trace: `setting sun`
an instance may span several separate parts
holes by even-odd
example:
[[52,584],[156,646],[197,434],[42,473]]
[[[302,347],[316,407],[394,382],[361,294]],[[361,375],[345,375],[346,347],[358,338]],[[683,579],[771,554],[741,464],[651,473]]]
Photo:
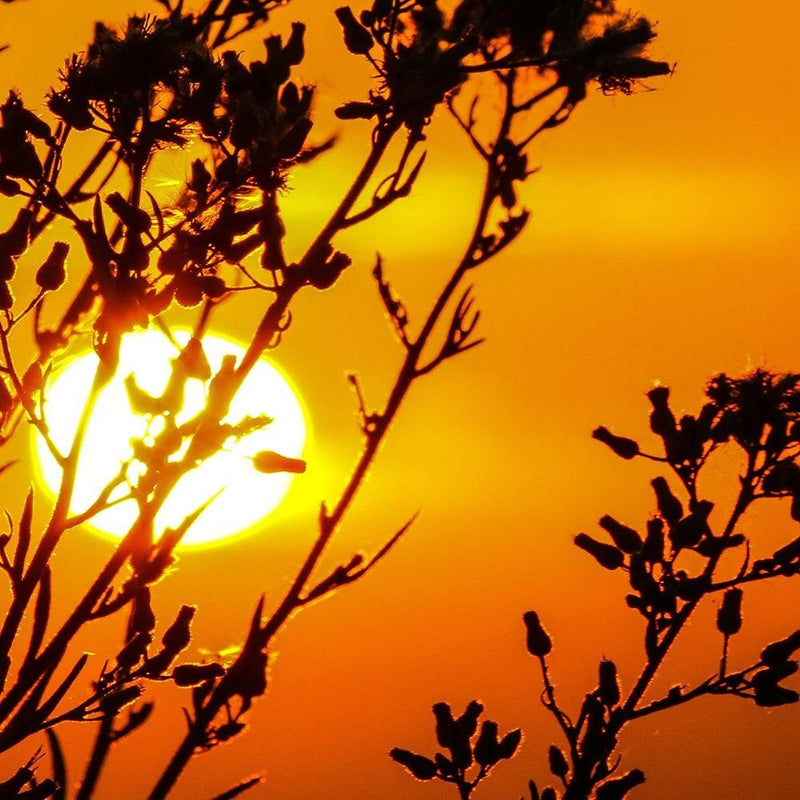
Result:
[[[282,501],[294,476],[288,473],[263,474],[254,467],[253,456],[264,451],[274,451],[291,458],[301,455],[307,430],[302,407],[291,385],[275,366],[263,359],[255,367],[234,400],[226,421],[234,423],[246,418],[265,414],[275,420],[262,429],[226,444],[225,448],[184,477],[156,519],[157,535],[167,526],[173,527],[224,487],[185,535],[182,545],[202,545],[218,542],[250,528],[265,517]],[[111,476],[119,473],[122,464],[132,456],[132,440],[149,438],[158,433],[146,417],[132,413],[125,388],[125,377],[133,374],[140,389],[155,395],[163,391],[170,373],[170,361],[179,351],[162,333],[153,330],[129,334],[122,344],[120,366],[115,380],[102,392],[87,435],[85,450],[80,462],[71,512],[80,513],[93,503]],[[54,442],[63,451],[67,451],[98,359],[91,352],[72,359],[56,373],[47,394],[46,417]],[[115,537],[123,536],[137,515],[134,501],[128,499],[98,514],[90,524],[94,530]],[[34,446],[41,480],[50,492],[56,493],[60,479],[60,470],[41,436],[35,435]],[[240,358],[244,348],[228,339],[209,334],[202,341],[213,374],[218,370],[225,354]],[[186,387],[183,407],[175,419],[179,426],[202,409],[204,394],[202,382],[190,379]],[[126,473],[126,482],[111,495],[112,500],[125,496],[138,477],[136,460]],[[174,338],[182,345],[189,339],[189,332],[177,331]]]

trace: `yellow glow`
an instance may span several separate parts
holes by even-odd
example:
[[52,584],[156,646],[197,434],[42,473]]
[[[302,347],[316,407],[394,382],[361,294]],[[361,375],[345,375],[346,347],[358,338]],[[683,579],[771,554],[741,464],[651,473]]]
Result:
[[[237,441],[229,440],[224,449],[182,478],[156,518],[156,536],[167,527],[174,527],[220,489],[224,490],[187,531],[181,545],[202,545],[220,541],[254,526],[279,504],[289,488],[293,474],[261,474],[254,469],[251,457],[259,451],[272,450],[290,457],[300,457],[306,438],[305,416],[297,395],[285,377],[268,361],[262,358],[251,372],[233,402],[225,422],[236,423],[246,416],[268,415],[275,421]],[[129,333],[123,340],[118,374],[100,396],[88,430],[80,461],[71,511],[79,514],[91,505],[110,478],[119,472],[122,463],[132,455],[131,440],[146,435],[147,419],[131,412],[124,386],[124,377],[133,373],[140,388],[155,396],[162,394],[170,373],[170,361],[178,351],[160,331]],[[98,360],[94,353],[86,353],[71,360],[57,372],[47,389],[46,418],[52,438],[62,453],[67,452]],[[88,527],[113,537],[122,537],[136,517],[136,505],[128,499],[94,517]],[[62,473],[41,436],[34,436],[34,450],[39,476],[49,492],[56,494]],[[217,371],[224,355],[231,354],[239,360],[244,351],[238,343],[207,333],[202,342],[213,373]],[[188,380],[182,411],[175,417],[179,426],[203,408],[204,388],[199,380]],[[190,333],[178,330],[174,335],[180,344],[187,342]],[[128,480],[135,483],[137,462],[128,470]],[[118,488],[112,498],[128,494],[128,484]]]

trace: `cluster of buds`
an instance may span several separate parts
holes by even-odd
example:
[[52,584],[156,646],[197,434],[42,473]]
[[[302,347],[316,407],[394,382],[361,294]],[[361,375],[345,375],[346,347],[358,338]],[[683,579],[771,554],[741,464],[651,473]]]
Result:
[[36,182],[43,176],[43,166],[32,140],[40,140],[49,144],[53,142],[49,125],[24,106],[18,94],[11,90],[5,103],[0,106],[0,172],[0,193],[10,197],[16,195],[22,190],[18,180]]
[[402,15],[397,13],[396,4],[390,0],[375,0],[371,8],[362,12],[358,20],[348,6],[335,11],[343,30],[345,46],[353,54],[366,56],[376,49],[381,49],[380,65],[382,84],[378,92],[370,93],[369,100],[346,103],[336,111],[341,119],[370,118],[377,116],[379,120],[392,119],[405,126],[414,135],[420,136],[438,105],[467,78],[461,62],[475,50],[477,42],[471,37],[449,41],[443,13],[436,2],[415,2],[407,5]]
[[304,56],[304,24],[294,22],[289,39],[284,43],[278,34],[265,39],[266,57],[265,61],[253,61],[246,67],[232,50],[222,54],[224,90],[221,99],[222,116],[217,120],[226,132],[233,152],[218,164],[216,172],[217,179],[232,185],[251,184],[270,191],[282,186],[284,170],[300,157],[312,126],[309,114],[313,95],[312,87],[299,87],[290,78],[291,68],[301,63]]
[[[433,711],[436,721],[436,736],[438,744],[449,752],[449,756],[437,751],[433,759],[401,748],[393,748],[390,753],[391,758],[403,766],[418,780],[430,780],[437,778],[446,782],[455,782],[465,791],[470,791],[499,761],[513,757],[521,740],[521,730],[515,729],[500,738],[497,722],[484,720],[479,727],[479,718],[483,711],[482,704],[473,700],[459,717],[454,717],[450,706],[443,702],[433,705]],[[473,765],[477,768],[475,777],[470,781],[466,773]]]

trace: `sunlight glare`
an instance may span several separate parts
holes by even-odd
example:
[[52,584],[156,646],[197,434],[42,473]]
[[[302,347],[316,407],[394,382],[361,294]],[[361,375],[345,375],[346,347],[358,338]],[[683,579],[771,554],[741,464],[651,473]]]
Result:
[[[290,457],[300,457],[306,438],[305,418],[298,396],[285,377],[267,360],[261,359],[250,373],[232,403],[226,422],[235,423],[247,416],[269,415],[274,421],[262,429],[226,443],[223,449],[182,478],[156,518],[156,536],[167,527],[174,527],[220,489],[224,490],[187,531],[181,546],[215,543],[253,527],[282,501],[295,475],[285,473],[263,474],[256,470],[251,459],[258,451],[271,450]],[[123,382],[131,372],[140,388],[156,397],[164,391],[170,372],[170,361],[178,351],[159,331],[150,330],[126,335],[121,346],[120,366],[113,381],[102,391],[90,424],[79,465],[71,512],[80,514],[93,503],[109,479],[119,472],[122,463],[132,455],[131,440],[145,436],[148,418],[132,413]],[[58,370],[48,385],[45,412],[52,438],[62,453],[68,451],[98,359],[91,351],[75,357]],[[115,538],[123,536],[136,517],[135,501],[127,500],[96,515],[87,527]],[[56,495],[62,472],[38,432],[34,436],[34,450],[39,476],[49,493]],[[230,353],[240,360],[244,350],[239,344],[213,334],[205,334],[202,342],[213,374],[219,369],[223,356]],[[199,380],[187,381],[183,410],[175,417],[179,426],[203,408],[204,388]],[[182,346],[190,337],[187,331],[172,332]],[[112,499],[128,494],[129,488],[125,483],[114,492]],[[128,480],[135,482],[136,461],[128,472]]]

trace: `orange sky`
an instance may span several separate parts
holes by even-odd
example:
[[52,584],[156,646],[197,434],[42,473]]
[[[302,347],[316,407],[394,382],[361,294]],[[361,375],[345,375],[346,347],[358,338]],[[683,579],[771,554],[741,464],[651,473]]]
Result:
[[[648,464],[621,462],[589,437],[597,424],[647,440],[646,391],[656,379],[672,387],[677,408],[696,409],[705,380],[718,370],[739,373],[756,366],[798,371],[798,186],[800,119],[795,103],[800,9],[783,1],[764,10],[738,4],[644,1],[635,7],[660,23],[656,54],[678,66],[652,93],[606,98],[595,92],[567,125],[535,145],[532,160],[543,168],[523,189],[533,220],[520,242],[475,277],[486,344],[435,372],[411,393],[358,503],[332,548],[331,563],[357,549],[373,550],[418,508],[422,515],[400,546],[372,576],[295,618],[278,640],[269,695],[253,709],[249,733],[193,762],[174,796],[179,800],[207,798],[246,774],[265,770],[268,781],[250,797],[379,800],[452,797],[442,785],[416,785],[386,755],[393,745],[433,753],[432,703],[445,699],[458,708],[477,696],[502,729],[521,726],[527,734],[520,752],[475,794],[476,800],[520,796],[529,777],[546,778],[546,746],[557,738],[554,723],[539,706],[539,675],[525,649],[520,614],[535,607],[555,639],[554,676],[564,697],[575,703],[592,687],[600,655],[616,659],[624,681],[640,661],[638,619],[623,608],[624,580],[597,569],[570,541],[605,513],[639,524],[651,510]],[[258,594],[274,599],[313,536],[315,508],[341,488],[360,442],[345,372],[357,371],[377,404],[400,357],[375,298],[369,273],[376,248],[383,252],[388,273],[418,321],[437,284],[460,254],[477,201],[479,166],[444,115],[431,128],[429,161],[414,197],[341,241],[356,261],[332,292],[304,294],[295,305],[295,322],[277,356],[306,399],[311,419],[310,467],[264,532],[227,547],[183,555],[178,571],[157,587],[156,606],[167,617],[180,602],[199,603],[194,642],[211,652],[239,641]],[[622,743],[627,765],[644,768],[649,781],[636,797],[744,800],[798,796],[797,707],[761,710],[725,698],[654,716],[631,729]],[[343,133],[340,148],[297,176],[287,202],[290,245],[300,250],[336,202],[362,152],[368,128],[334,121],[331,110],[366,80],[370,71],[343,52],[330,0],[296,0],[274,20],[280,31],[294,18],[309,24],[302,77],[319,85],[319,131]],[[96,14],[111,23],[147,4],[92,0],[79,6],[48,0],[25,0],[0,10],[0,39],[15,45],[0,57],[0,93],[13,84],[35,106],[67,53],[84,45]],[[176,694],[165,690],[158,706],[159,728],[124,744],[108,766],[101,798],[137,798],[147,790],[183,726]],[[765,642],[796,626],[799,590],[788,583],[747,592],[745,626],[731,656],[744,662]],[[665,668],[664,686],[715,670],[718,641],[710,607],[695,622]],[[76,530],[56,557],[57,599],[75,594],[107,552],[107,544]],[[246,337],[253,319],[225,308],[218,319],[231,334]],[[98,652],[120,632],[109,625],[94,629],[81,646]],[[775,540],[786,517],[763,514],[748,523]],[[79,729],[69,735],[75,774],[88,745],[88,735]],[[718,474],[708,484],[712,494],[733,478]],[[30,477],[16,475],[18,493]],[[3,502],[15,510],[18,494]]]

